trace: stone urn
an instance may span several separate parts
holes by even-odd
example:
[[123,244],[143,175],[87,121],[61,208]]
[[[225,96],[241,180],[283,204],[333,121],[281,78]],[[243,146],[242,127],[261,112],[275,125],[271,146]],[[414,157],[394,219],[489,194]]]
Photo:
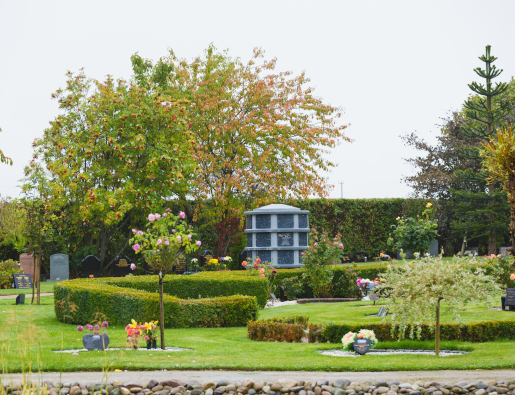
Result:
[[108,348],[109,342],[110,341],[107,333],[104,333],[100,335],[95,335],[87,334],[89,335],[84,335],[82,341],[85,348],[89,351],[97,349],[99,350],[103,350]]

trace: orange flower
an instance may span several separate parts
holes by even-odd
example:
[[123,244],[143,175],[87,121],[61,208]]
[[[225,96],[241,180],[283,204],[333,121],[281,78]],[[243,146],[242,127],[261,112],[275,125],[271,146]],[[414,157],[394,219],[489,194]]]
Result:
[[92,274],[88,276],[91,278],[93,278],[95,276]]
[[257,262],[258,264],[262,262],[261,261],[260,258],[257,258],[256,260],[256,264]]
[[262,267],[260,270],[261,273],[264,273],[265,271],[264,267],[263,269]]
[[265,274],[261,274],[260,277],[266,277]]
[[515,273],[512,273],[510,276],[510,278],[511,280],[515,280]]
[[247,266],[248,262],[247,264],[247,261],[243,261],[242,264],[243,267]]

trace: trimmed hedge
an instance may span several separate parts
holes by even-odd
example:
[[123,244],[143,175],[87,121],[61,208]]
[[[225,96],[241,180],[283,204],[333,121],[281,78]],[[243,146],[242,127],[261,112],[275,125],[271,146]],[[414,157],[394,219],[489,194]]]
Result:
[[[251,320],[255,320],[259,309],[258,300],[264,306],[268,290],[267,281],[259,277],[222,275],[217,278],[210,272],[208,276],[198,275],[190,276],[165,276],[165,292],[164,298],[165,316],[165,327],[177,328],[188,327],[217,327],[244,326]],[[133,319],[139,322],[147,322],[159,318],[159,296],[157,292],[157,276],[142,276],[129,278],[109,278],[83,279],[64,281],[54,285],[55,314],[58,320],[65,323],[84,324],[89,323],[96,319],[98,313],[105,315],[110,323],[125,325]],[[187,289],[187,285],[195,286],[190,292],[195,298],[184,299],[165,294],[173,288],[176,294]],[[226,296],[231,290],[236,293],[240,290],[248,295],[238,295]],[[197,284],[190,279],[197,276],[199,280]],[[197,299],[198,295],[211,297]]]
[[[308,342],[312,343],[325,340],[321,335],[322,329],[322,324],[308,324],[309,317],[303,316],[297,316],[285,318],[272,318],[267,320],[257,321],[250,321],[247,326],[248,330],[248,338],[252,340],[261,341],[301,342],[303,338],[307,336]],[[306,336],[306,327],[308,330]]]
[[[455,340],[473,342],[483,342],[492,341],[500,339],[515,339],[515,326],[512,321],[493,320],[487,321],[471,322],[463,324],[451,323],[445,323],[441,324],[441,340]],[[361,329],[366,329],[373,330],[377,338],[381,341],[393,341],[397,340],[397,333],[392,336],[390,323],[379,323],[375,324],[328,324],[322,331],[322,336],[328,341],[332,343],[340,343],[343,336],[349,332],[357,332]],[[434,340],[434,333],[428,324],[423,324],[420,340]],[[407,330],[405,335],[407,339],[410,331]]]
[[[216,272],[203,272],[191,275],[169,275],[164,278],[163,290],[166,294],[183,299],[196,299],[226,296],[239,295],[255,296],[258,304],[261,308],[265,306],[268,298],[268,283],[266,279],[258,276],[253,276],[245,275],[244,271],[220,271]],[[158,276],[136,276],[132,277],[101,278],[102,282],[110,285],[141,290],[149,292],[158,292]]]

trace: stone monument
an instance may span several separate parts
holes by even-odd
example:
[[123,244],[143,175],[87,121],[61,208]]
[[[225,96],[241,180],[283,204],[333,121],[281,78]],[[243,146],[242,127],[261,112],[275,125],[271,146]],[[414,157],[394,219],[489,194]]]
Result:
[[50,256],[50,281],[61,281],[69,279],[69,256],[66,254],[57,253],[59,254],[54,254]]
[[24,273],[33,275],[34,273],[34,256],[31,254],[26,253],[22,253],[19,257],[20,266]]

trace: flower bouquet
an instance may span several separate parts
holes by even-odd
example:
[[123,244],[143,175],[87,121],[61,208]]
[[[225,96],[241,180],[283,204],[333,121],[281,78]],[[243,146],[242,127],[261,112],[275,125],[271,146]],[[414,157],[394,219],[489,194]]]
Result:
[[125,329],[127,333],[127,347],[136,349],[138,348],[138,344],[141,338],[143,326],[138,324],[134,319],[130,320],[133,321],[129,325],[125,327]]
[[371,349],[375,348],[378,342],[377,338],[372,330],[361,329],[358,333],[350,332],[344,335],[342,339],[343,347],[343,351],[354,352],[354,342],[358,339],[370,339],[370,347]]
[[144,339],[147,343],[147,349],[156,348],[157,348],[156,342],[157,336],[157,327],[158,321],[149,321],[151,322],[147,322],[141,326],[144,331]]

